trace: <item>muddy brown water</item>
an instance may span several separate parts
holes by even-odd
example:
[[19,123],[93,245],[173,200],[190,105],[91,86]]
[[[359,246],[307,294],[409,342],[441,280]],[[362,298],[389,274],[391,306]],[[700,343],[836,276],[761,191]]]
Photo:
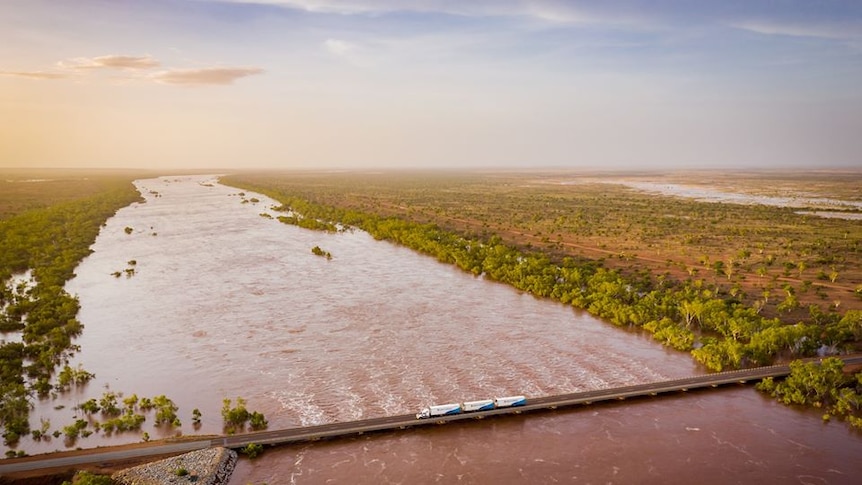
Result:
[[[143,428],[153,438],[176,434],[221,433],[221,399],[244,397],[250,409],[265,413],[272,429],[411,413],[426,405],[518,394],[533,397],[683,377],[705,372],[686,354],[666,349],[642,335],[620,329],[564,305],[540,300],[358,232],[332,234],[302,230],[262,216],[276,203],[264,197],[216,184],[212,177],[188,176],[137,181],[148,202],[124,208],[108,223],[67,289],[81,298],[84,333],[76,342],[83,348],[75,360],[97,376],[89,385],[57,399],[37,402],[31,418],[35,428],[45,418],[55,430],[72,422],[76,404],[109,390],[142,396],[165,394],[178,404],[181,429],[155,428],[152,414]],[[380,434],[273,449],[254,461],[241,461],[230,484],[272,483],[855,483],[862,472],[862,435],[837,422],[823,424],[817,415],[780,406],[748,386],[669,397]],[[139,441],[141,432],[87,437],[74,443],[22,441],[21,448],[33,454],[73,446],[89,447]],[[198,430],[190,422],[194,407],[204,414]],[[116,278],[111,273],[130,268],[134,259],[135,275]],[[311,253],[315,245],[332,254],[331,261]]]

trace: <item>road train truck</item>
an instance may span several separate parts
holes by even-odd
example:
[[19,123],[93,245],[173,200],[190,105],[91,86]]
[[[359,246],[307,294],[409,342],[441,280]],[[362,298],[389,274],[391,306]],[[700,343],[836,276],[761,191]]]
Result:
[[526,401],[525,396],[509,396],[499,398],[438,405],[433,405],[423,409],[415,417],[419,419],[482,411],[525,405]]

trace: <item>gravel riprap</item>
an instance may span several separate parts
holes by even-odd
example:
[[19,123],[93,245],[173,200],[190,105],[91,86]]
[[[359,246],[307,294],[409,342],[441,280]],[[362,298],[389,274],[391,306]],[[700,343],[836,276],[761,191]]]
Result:
[[192,483],[196,485],[223,485],[227,483],[234,469],[237,458],[237,453],[229,449],[219,447],[200,450],[116,472],[111,477],[116,483],[124,485],[148,485],[181,484]]

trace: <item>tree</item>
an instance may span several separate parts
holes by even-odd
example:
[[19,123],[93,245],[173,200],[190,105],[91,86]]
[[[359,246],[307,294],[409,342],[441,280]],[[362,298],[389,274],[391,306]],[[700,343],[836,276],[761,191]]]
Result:
[[132,394],[132,395],[123,399],[124,406],[128,410],[134,411],[139,401],[137,394]]
[[784,312],[788,313],[798,308],[799,308],[800,304],[797,298],[793,292],[788,292],[785,300],[778,304],[777,309],[780,312]]
[[117,405],[117,401],[118,397],[115,392],[106,391],[103,395],[99,401],[99,405],[102,414],[110,416],[115,416],[121,414],[121,410]]
[[77,368],[72,368],[66,364],[58,375],[58,380],[57,391],[63,391],[67,390],[72,386],[82,385],[90,381],[95,375],[84,370],[80,363]]
[[268,424],[264,414],[257,412],[249,412],[246,408],[246,400],[239,396],[236,400],[236,406],[232,406],[230,399],[224,399],[221,413],[223,417],[225,430],[230,433],[242,430],[246,423],[250,421],[250,427],[254,430],[259,430],[266,429]]
[[728,257],[727,259],[727,263],[723,269],[723,271],[729,281],[731,279],[733,274],[736,263],[736,262],[732,257]]
[[91,398],[78,406],[78,409],[89,415],[93,414],[98,413],[101,409],[95,398]]
[[74,423],[63,428],[63,433],[66,437],[67,440],[73,441],[77,439],[80,434],[88,425],[87,421],[82,419],[78,419]]
[[692,351],[693,357],[712,371],[720,371],[728,369],[734,369],[739,367],[744,353],[744,346],[735,340],[727,339],[720,340],[706,338],[703,346]]
[[694,335],[691,331],[676,324],[670,319],[666,317],[659,320],[655,320],[644,324],[643,328],[648,331],[653,333],[653,338],[658,341],[670,346],[678,350],[687,351],[691,349],[695,339]]
[[783,382],[775,383],[772,379],[758,385],[758,389],[768,392],[786,404],[811,405],[818,407],[827,406],[839,400],[840,396],[838,389],[849,383],[850,379],[843,373],[844,362],[836,357],[822,359],[821,363],[796,361],[790,363],[791,372]]
[[255,443],[251,443],[241,449],[241,452],[247,455],[251,459],[258,457],[263,451],[263,445]]
[[322,250],[319,246],[314,246],[311,251],[314,255],[325,257],[327,259],[332,259],[332,254],[327,251]]
[[251,429],[257,431],[266,429],[268,426],[268,422],[263,414],[255,411],[250,414],[249,418],[249,422]]
[[236,402],[236,406],[232,408],[231,399],[224,399],[221,413],[224,421],[224,427],[231,432],[242,429],[249,417],[249,413],[246,408],[246,401],[241,397],[237,397]]
[[155,425],[159,425],[163,423],[177,427],[182,425],[176,413],[178,409],[175,403],[164,395],[160,395],[153,398],[152,402],[156,409]]
[[685,318],[686,328],[690,329],[694,320],[700,320],[704,307],[703,302],[698,299],[691,301],[687,301],[687,300],[680,302],[679,307],[680,314]]

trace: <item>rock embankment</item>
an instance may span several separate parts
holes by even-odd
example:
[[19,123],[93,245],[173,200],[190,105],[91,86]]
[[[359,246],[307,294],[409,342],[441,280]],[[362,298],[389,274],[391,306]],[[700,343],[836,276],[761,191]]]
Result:
[[238,453],[225,448],[208,448],[120,471],[112,475],[112,479],[117,483],[123,485],[152,485],[193,483],[197,485],[226,485],[235,467]]

